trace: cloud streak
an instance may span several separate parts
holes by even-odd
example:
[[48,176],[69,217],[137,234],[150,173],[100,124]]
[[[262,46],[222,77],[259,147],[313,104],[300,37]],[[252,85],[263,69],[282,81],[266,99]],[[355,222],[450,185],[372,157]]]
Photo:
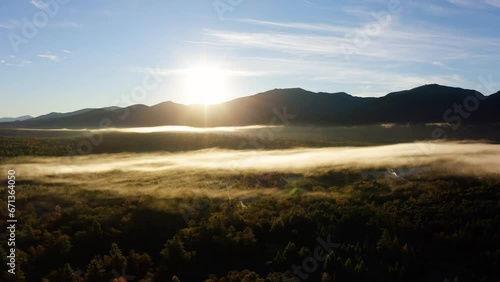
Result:
[[[193,69],[189,68],[155,68],[157,69],[151,68],[137,67],[135,68],[131,68],[131,71],[143,73],[153,73],[157,75],[168,77],[173,76],[183,76],[188,74]],[[244,69],[236,69],[222,68],[218,70],[219,74],[225,77],[248,77],[263,76],[271,73],[268,71],[260,71]]]
[[12,57],[8,59],[0,59],[0,65],[2,65],[12,67],[24,67],[30,65],[32,62],[28,60],[24,60],[20,61],[15,59],[15,58]]
[[[292,77],[306,83],[322,82],[338,86],[344,83],[339,90],[344,90],[345,84],[365,87],[362,93],[351,91],[356,95],[378,95],[397,88],[411,88],[422,84],[433,83],[449,85],[459,85],[466,88],[475,88],[478,81],[471,81],[467,70],[461,67],[464,62],[470,61],[487,69],[494,62],[500,62],[500,56],[497,51],[500,47],[500,39],[476,33],[470,34],[458,29],[428,24],[407,24],[405,18],[394,15],[389,23],[378,30],[366,31],[376,22],[372,16],[366,17],[367,21],[362,24],[345,23],[333,24],[297,22],[285,22],[251,19],[233,20],[243,25],[258,26],[258,31],[243,28],[235,29],[205,29],[203,43],[236,54],[234,58],[248,69],[254,72],[266,71],[271,75]],[[436,6],[431,8],[441,14],[446,10],[450,10],[454,13],[462,9],[452,7]],[[244,54],[259,54],[249,60]],[[257,56],[259,63],[254,60]]]
[[458,6],[469,8],[475,8],[477,9],[491,7],[500,8],[500,0],[448,0],[448,2]]
[[54,62],[59,62],[60,60],[60,59],[57,55],[49,54],[38,54],[37,56],[44,59],[47,59]]
[[249,19],[242,19],[238,20],[235,20],[239,22],[265,26],[270,27],[284,28],[291,29],[296,29],[306,31],[317,31],[330,32],[343,33],[348,32],[352,29],[350,27],[346,27],[339,25],[332,25],[317,23],[319,24],[309,23],[303,23],[283,22],[265,21],[261,20]]
[[474,58],[498,57],[497,51],[500,47],[500,40],[491,38],[457,33],[451,30],[430,28],[411,28],[399,25],[395,28],[389,26],[380,30],[379,34],[369,37],[367,43],[353,44],[366,36],[362,27],[339,27],[321,24],[289,23],[249,20],[242,20],[247,23],[290,29],[330,31],[326,34],[316,35],[292,32],[284,30],[260,32],[246,32],[205,29],[205,34],[211,43],[242,48],[250,48],[312,56],[335,56],[343,58],[346,53],[346,46],[353,45],[358,49],[353,56],[363,57],[369,59],[396,61],[423,62],[432,62],[437,56],[446,60],[452,60]]
[[10,22],[12,23],[0,23],[0,29],[13,29],[17,27],[19,25],[15,23]]
[[44,1],[38,0],[32,0],[31,3],[32,5],[38,9],[44,9],[48,7],[48,4],[43,2]]

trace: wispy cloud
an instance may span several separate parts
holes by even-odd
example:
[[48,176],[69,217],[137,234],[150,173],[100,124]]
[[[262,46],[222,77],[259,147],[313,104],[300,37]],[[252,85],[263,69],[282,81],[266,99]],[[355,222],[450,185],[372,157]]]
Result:
[[235,21],[246,23],[260,25],[271,27],[287,28],[292,29],[297,29],[307,31],[318,31],[335,32],[344,33],[350,31],[350,28],[339,25],[333,25],[325,24],[317,23],[319,24],[302,23],[280,22],[266,21],[251,19],[241,19]]
[[81,28],[82,26],[82,24],[74,22],[64,21],[59,21],[61,22],[56,22],[50,23],[50,27],[61,28]]
[[39,9],[44,9],[48,7],[48,4],[40,0],[32,0],[31,3],[34,6]]
[[60,58],[56,55],[50,54],[50,53],[48,54],[38,54],[37,56],[41,58],[50,60],[54,62],[59,62],[60,60]]
[[448,2],[449,2],[456,5],[468,8],[485,8],[493,6],[493,7],[500,8],[500,0],[448,0]]
[[15,58],[16,57],[11,57],[8,59],[0,59],[0,65],[2,65],[10,67],[24,67],[32,63],[28,60],[17,61]]
[[[475,87],[476,82],[468,80],[462,70],[454,66],[466,60],[480,62],[500,61],[500,56],[497,51],[500,47],[500,39],[474,34],[467,34],[460,30],[429,25],[406,25],[396,20],[396,24],[390,24],[374,36],[369,36],[366,45],[360,44],[355,53],[349,56],[353,59],[347,60],[345,46],[353,45],[353,37],[363,33],[363,29],[355,26],[322,24],[266,21],[245,19],[238,22],[268,27],[257,32],[234,30],[206,29],[204,41],[212,45],[242,51],[234,59],[251,72],[258,73],[262,70],[274,76],[293,77],[311,85],[340,85],[340,90],[356,88],[361,85],[360,92],[350,93],[355,95],[378,96],[396,89],[405,89],[429,83]],[[250,58],[244,56],[249,52],[266,55]],[[317,31],[320,33],[312,33],[308,31]],[[425,72],[418,71],[425,68]]]
[[335,11],[335,9],[326,5],[319,4],[314,2],[310,0],[301,0],[302,3],[306,6],[310,8],[320,9],[323,11]]
[[20,22],[17,20],[10,19],[12,20],[5,21],[1,23],[0,24],[0,29],[12,29],[16,28],[20,26]]
[[[164,76],[180,76],[188,74],[191,70],[191,68],[155,68],[157,69],[152,68],[137,67],[129,69],[135,72],[148,73],[153,73],[157,75]],[[251,77],[268,75],[271,73],[267,71],[262,71],[242,69],[233,69],[226,68],[218,70],[219,74],[228,77]]]
[[64,49],[61,51],[68,54],[72,54],[72,52],[68,50]]
[[[50,22],[49,26],[51,27],[62,28],[79,28],[83,26],[79,23],[66,21],[61,21],[59,22]],[[31,0],[31,4],[38,9],[45,10],[50,7],[49,6],[48,0],[44,1],[40,0]]]
[[464,12],[458,7],[452,6],[439,4],[435,4],[430,2],[416,1],[411,1],[407,3],[408,6],[415,9],[415,8],[429,14],[436,16],[455,16],[458,14]]
[[12,24],[0,23],[0,29],[12,29],[16,27],[16,26]]
[[[333,31],[327,34],[316,35],[307,33],[298,33],[285,30],[258,32],[246,32],[219,30],[204,30],[211,43],[242,48],[264,49],[279,52],[286,52],[300,55],[325,56],[335,56],[344,57],[348,47],[355,51],[354,56],[375,59],[420,62],[432,62],[437,57],[446,60],[481,58],[498,58],[497,51],[500,47],[500,39],[465,34],[452,30],[441,29],[433,27],[407,27],[400,24],[396,27],[388,26],[374,36],[366,36],[363,29],[352,27],[341,27],[296,23],[285,23],[244,20],[249,23],[287,28],[295,28],[312,30]],[[365,38],[363,43],[361,36]]]
[[272,49],[278,51],[306,54],[342,54],[342,47],[338,44],[347,41],[339,37],[297,34],[277,32],[265,32],[258,33],[238,32],[215,30],[206,30],[206,33],[210,38],[218,43],[222,43],[226,45],[250,48]]
[[495,7],[500,8],[500,0],[486,0],[486,3],[490,5]]

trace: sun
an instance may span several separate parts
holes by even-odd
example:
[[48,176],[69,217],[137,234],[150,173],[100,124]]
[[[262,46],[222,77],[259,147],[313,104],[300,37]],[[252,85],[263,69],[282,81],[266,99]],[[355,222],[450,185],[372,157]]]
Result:
[[217,67],[208,65],[201,65],[186,69],[184,73],[184,90],[185,100],[190,104],[213,104],[223,102],[227,95],[226,84],[227,76],[225,71]]

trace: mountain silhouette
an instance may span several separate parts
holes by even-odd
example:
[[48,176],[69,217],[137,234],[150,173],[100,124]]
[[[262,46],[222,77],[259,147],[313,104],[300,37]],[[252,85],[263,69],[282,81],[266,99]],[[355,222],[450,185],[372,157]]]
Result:
[[[60,118],[72,116],[82,114],[89,111],[96,110],[95,108],[85,108],[87,109],[83,109],[71,112],[65,113],[52,112],[48,114],[42,115],[35,118],[33,118],[33,120],[50,119],[56,118]],[[119,109],[119,107],[109,107],[105,108],[102,108],[102,110],[112,110]]]
[[[467,111],[464,103],[470,99],[474,101],[478,101],[478,108],[474,111],[484,110],[485,104],[491,104],[489,98],[474,90],[469,90],[458,88],[443,86],[435,84],[431,84],[404,91],[390,93],[367,105],[356,108],[344,122],[347,123],[403,123],[419,123],[446,122],[445,113],[451,111],[447,116],[450,117],[455,113],[455,104]],[[479,119],[478,112],[470,116],[471,121],[498,121],[498,114],[496,117],[485,115],[483,119]]]
[[22,121],[30,119],[34,118],[33,117],[28,115],[23,115],[25,116],[15,117],[6,117],[0,118],[0,123],[3,122],[9,122],[18,121]]
[[85,109],[65,114],[54,113],[23,121],[0,123],[0,127],[49,128],[91,128],[114,127],[142,127],[172,125],[199,126],[203,127],[283,124],[282,116],[286,114],[295,117],[291,120],[295,124],[342,125],[385,123],[420,123],[451,122],[460,116],[462,122],[488,123],[500,122],[500,92],[487,96],[473,90],[431,84],[404,91],[390,93],[385,96],[377,98],[370,97],[366,98],[353,96],[343,92],[333,93],[315,93],[300,88],[276,89],[214,105],[185,105],[172,102],[166,102],[151,106],[137,104],[125,108],[111,107],[99,109]]

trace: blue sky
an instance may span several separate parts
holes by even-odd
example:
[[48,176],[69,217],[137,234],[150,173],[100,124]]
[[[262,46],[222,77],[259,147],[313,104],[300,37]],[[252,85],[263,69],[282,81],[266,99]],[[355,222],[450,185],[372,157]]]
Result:
[[[186,76],[190,69],[202,65],[218,71],[211,76],[223,76],[225,93],[220,99],[227,100],[275,88],[300,87],[313,91],[336,92],[343,91],[358,96],[380,96],[390,92],[432,83],[476,89],[487,95],[500,90],[500,1],[500,0],[449,0],[445,1],[415,0],[346,0],[342,1],[320,0],[142,0],[3,0],[0,5],[0,116],[41,115],[52,111],[67,112],[87,107],[124,106],[137,103],[151,105],[170,100],[181,103],[193,102],[186,95]],[[135,92],[147,87],[147,92]]]

